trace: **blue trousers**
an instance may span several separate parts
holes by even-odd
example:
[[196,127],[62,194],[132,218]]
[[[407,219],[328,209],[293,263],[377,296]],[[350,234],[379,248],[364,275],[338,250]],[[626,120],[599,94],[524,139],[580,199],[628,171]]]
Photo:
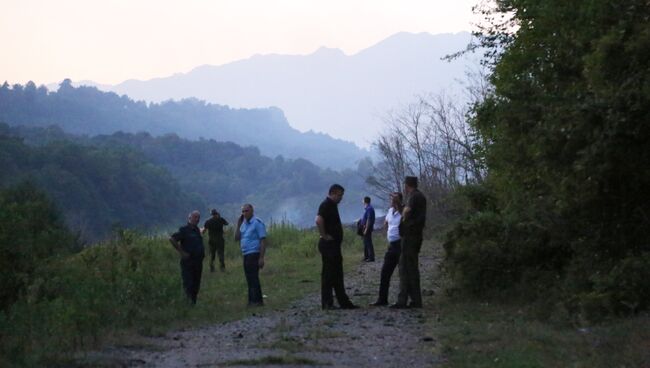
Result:
[[374,261],[375,259],[374,246],[372,240],[372,232],[367,233],[369,234],[363,236],[364,252],[364,259],[367,260]]

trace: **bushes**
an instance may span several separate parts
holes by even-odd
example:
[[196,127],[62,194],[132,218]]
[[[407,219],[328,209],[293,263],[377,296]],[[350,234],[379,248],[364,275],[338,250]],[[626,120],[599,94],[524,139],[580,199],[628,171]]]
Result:
[[115,240],[89,248],[72,256],[55,260],[37,269],[24,297],[12,306],[0,322],[0,331],[11,331],[11,335],[2,333],[2,355],[13,357],[15,363],[30,365],[45,357],[51,357],[77,349],[93,346],[108,329],[144,326],[179,317],[184,307],[177,267],[176,256],[172,248],[160,240],[147,238],[124,230]]
[[72,234],[66,229],[53,205],[45,195],[29,183],[23,183],[8,189],[0,191],[0,251],[2,255],[0,262],[0,310],[5,309],[14,302],[32,280],[34,272],[37,266],[45,262],[50,257],[69,253],[78,248],[78,244]]

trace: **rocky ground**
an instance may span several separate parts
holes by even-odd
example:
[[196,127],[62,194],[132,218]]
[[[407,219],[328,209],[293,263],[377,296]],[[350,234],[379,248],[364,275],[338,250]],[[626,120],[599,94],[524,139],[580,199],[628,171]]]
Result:
[[[346,287],[352,300],[363,308],[356,310],[320,311],[320,299],[318,291],[292,304],[285,310],[270,311],[263,308],[252,309],[250,318],[188,330],[172,331],[161,337],[146,338],[139,346],[123,347],[110,347],[86,356],[85,361],[91,364],[131,367],[171,367],[282,366],[391,367],[429,367],[437,365],[441,358],[437,355],[435,331],[426,330],[426,322],[439,318],[431,303],[435,288],[437,260],[434,255],[432,244],[424,244],[420,260],[424,305],[424,309],[400,310],[368,306],[376,297],[383,258],[379,256],[377,262],[360,264],[356,270],[345,275]],[[391,302],[395,301],[398,285],[397,269],[391,283]],[[383,250],[376,253],[383,256]]]

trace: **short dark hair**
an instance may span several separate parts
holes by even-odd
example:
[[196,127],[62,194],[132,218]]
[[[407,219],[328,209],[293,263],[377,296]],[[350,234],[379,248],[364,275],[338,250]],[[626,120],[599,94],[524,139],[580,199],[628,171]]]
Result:
[[363,200],[365,204],[370,204],[371,202],[371,198],[367,196],[365,196]]
[[400,192],[393,192],[392,194],[391,192],[391,197],[397,197],[399,199],[400,203],[403,201],[403,194]]
[[339,192],[339,191],[343,193],[345,191],[344,187],[343,187],[339,184],[334,184],[330,186],[328,194],[332,194],[335,192]]
[[406,185],[413,188],[418,188],[418,178],[415,176],[406,176],[404,181],[405,185]]

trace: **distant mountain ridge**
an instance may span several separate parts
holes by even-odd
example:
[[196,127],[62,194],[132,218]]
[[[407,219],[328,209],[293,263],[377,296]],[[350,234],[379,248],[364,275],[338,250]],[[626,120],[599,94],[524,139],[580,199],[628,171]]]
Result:
[[142,101],[134,101],[127,97],[85,86],[75,88],[70,81],[66,79],[55,92],[49,92],[44,88],[36,88],[33,82],[24,86],[17,85],[11,88],[6,84],[0,87],[0,121],[13,125],[38,126],[58,125],[68,133],[89,135],[110,134],[120,131],[129,133],[146,132],[156,135],[175,133],[184,138],[196,140],[201,138],[233,142],[243,146],[254,146],[259,148],[262,154],[274,157],[279,155],[289,158],[303,158],[311,161],[322,167],[341,168],[352,168],[369,153],[348,142],[313,132],[302,133],[290,126],[281,110],[277,108],[234,109],[223,105],[209,104],[196,98],[148,104]]
[[98,85],[98,88],[125,94],[135,99],[155,102],[193,97],[217,104],[246,108],[275,106],[283,110],[290,125],[301,131],[318,131],[365,146],[370,145],[381,128],[381,117],[386,111],[413,100],[414,95],[444,90],[454,92],[472,62],[469,57],[450,62],[444,61],[442,57],[465,49],[472,37],[468,32],[455,34],[398,33],[353,55],[346,55],[341,50],[322,47],[310,55],[260,55],[218,66],[204,65],[187,72],[145,81],[129,80],[111,87]]

